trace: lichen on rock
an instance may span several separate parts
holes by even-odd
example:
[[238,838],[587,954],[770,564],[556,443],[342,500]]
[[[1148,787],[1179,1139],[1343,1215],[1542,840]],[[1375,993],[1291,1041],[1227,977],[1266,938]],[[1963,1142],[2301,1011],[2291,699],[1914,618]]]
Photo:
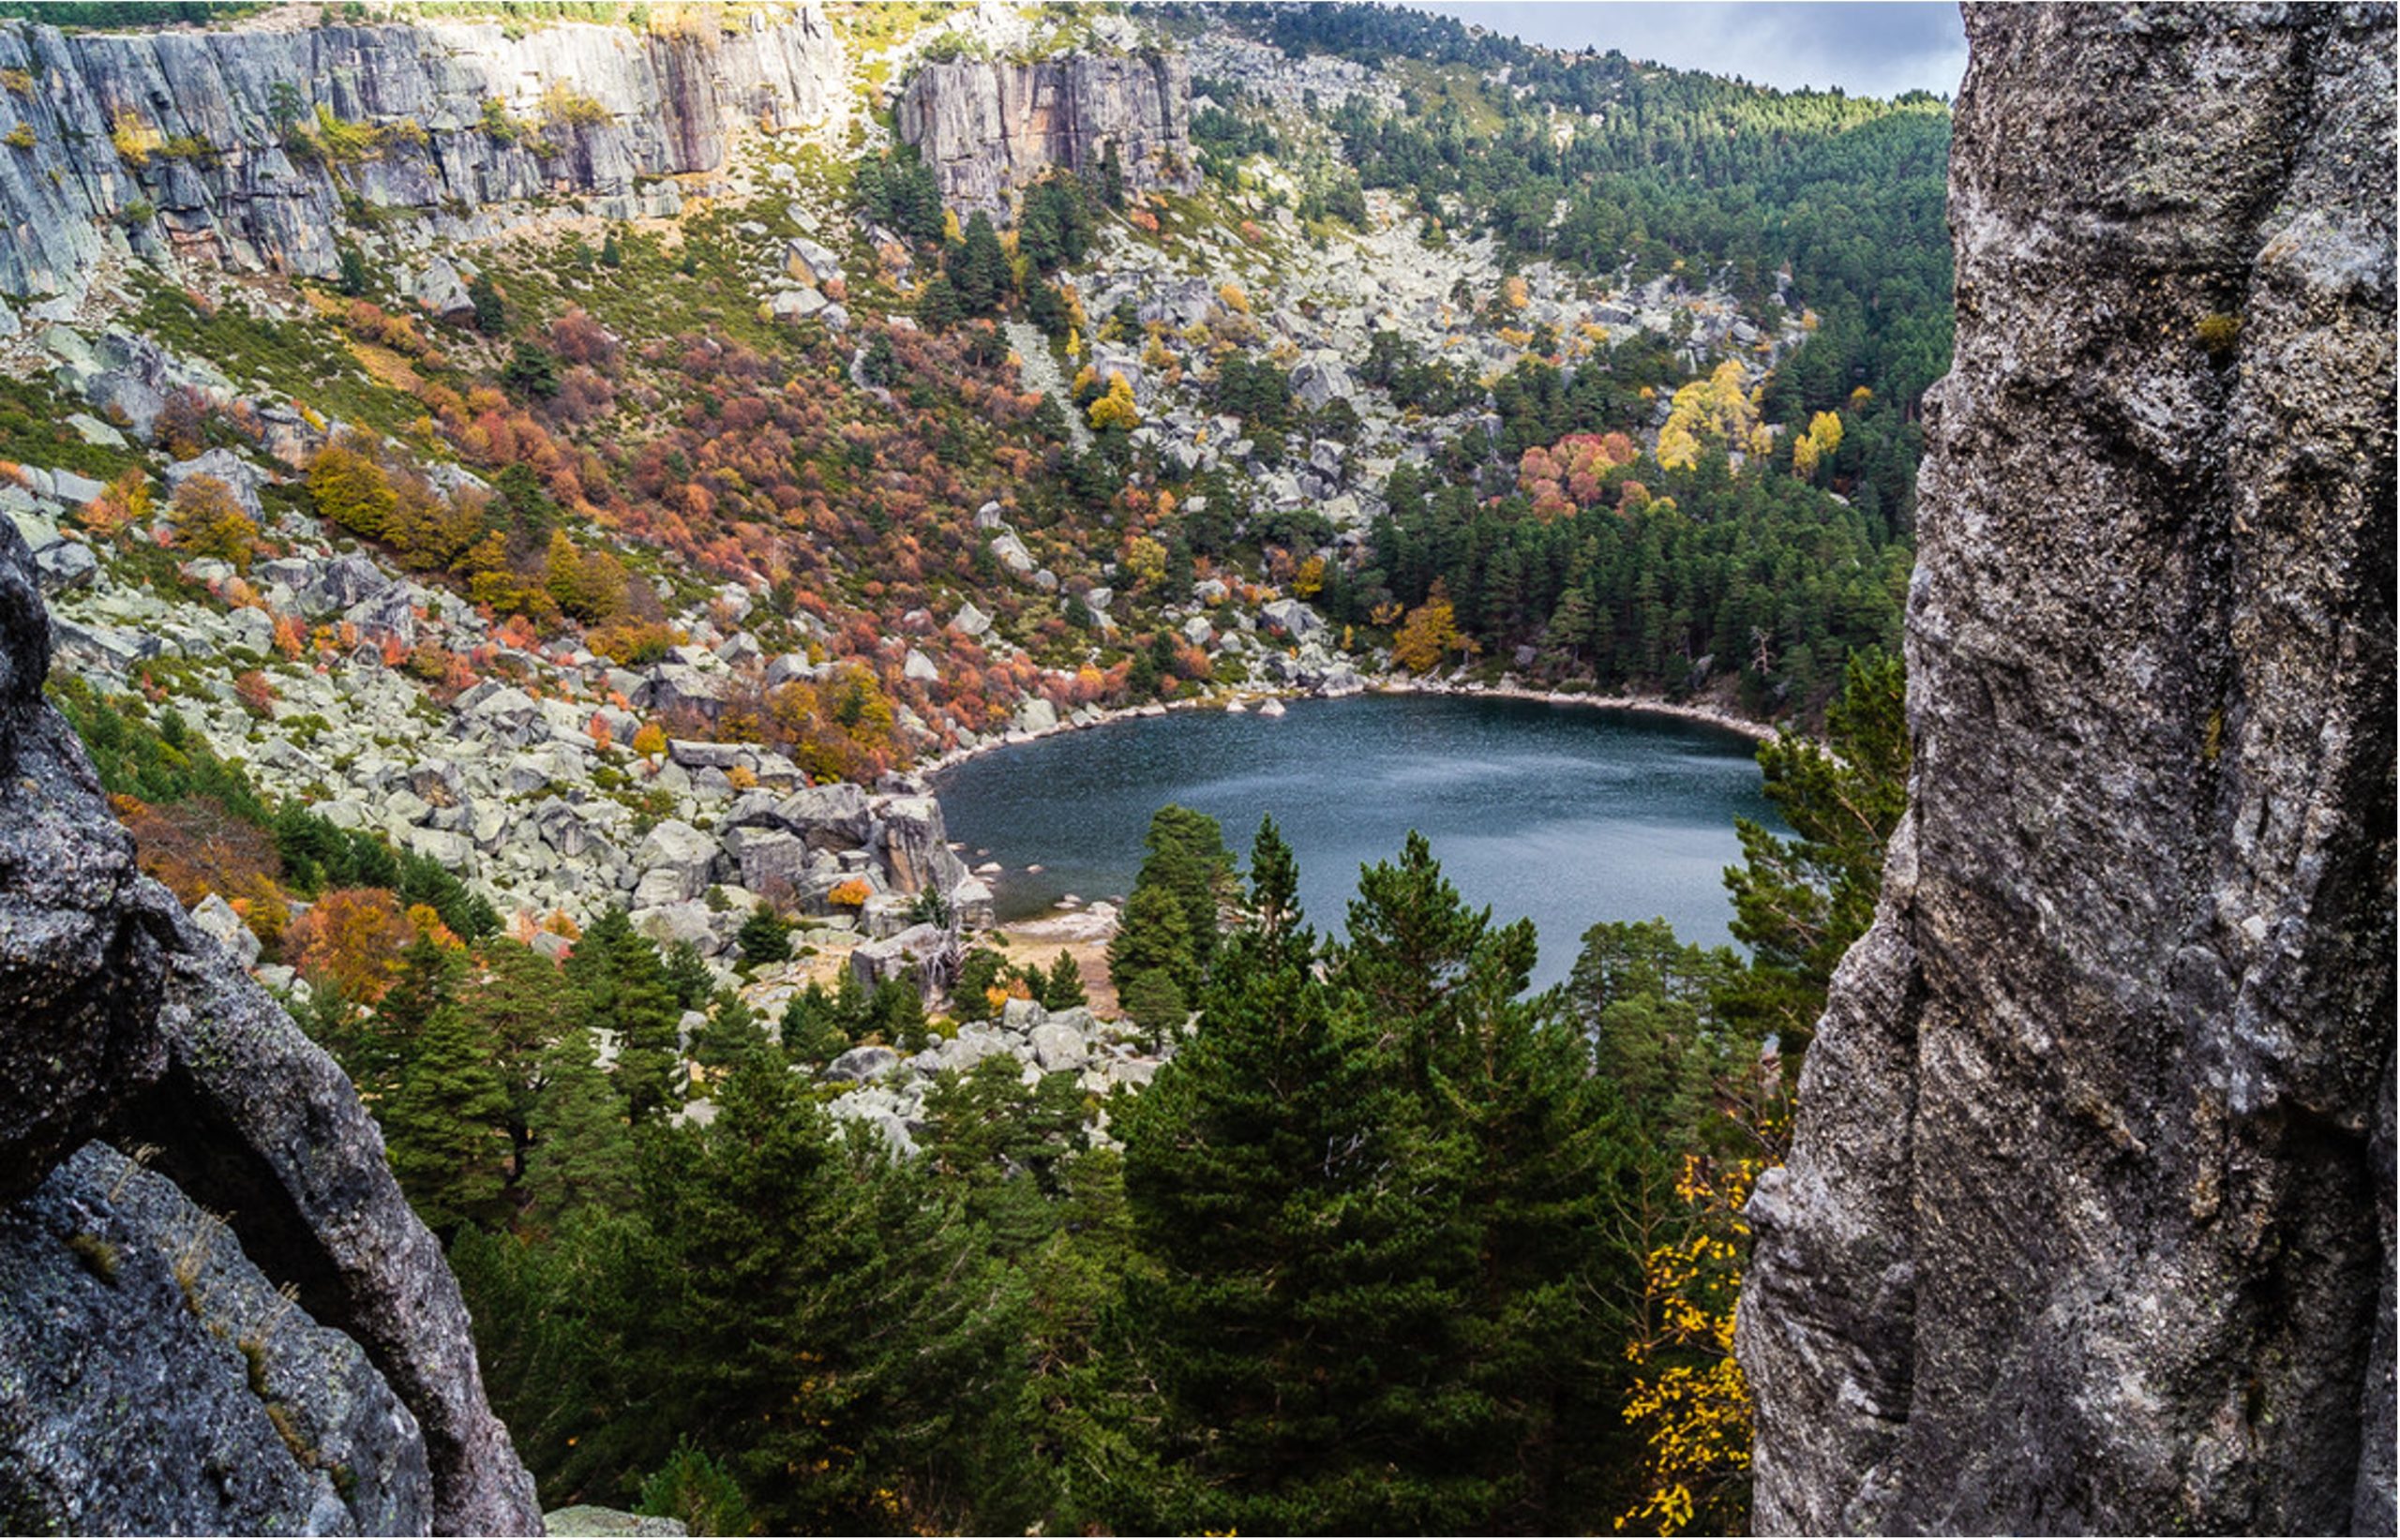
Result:
[[[160,886],[140,874],[74,731],[40,695],[52,648],[31,554],[11,522],[0,520],[0,1290],[19,1315],[0,1330],[0,1514],[13,1529],[130,1533],[320,1530],[336,1521],[322,1507],[332,1463],[352,1472],[344,1509],[363,1531],[541,1533],[532,1481],[486,1401],[465,1308],[437,1241],[413,1216],[386,1166],[381,1135],[340,1070]],[[245,1310],[290,1284],[302,1325],[338,1332],[351,1353],[307,1337],[342,1382],[303,1396],[267,1376],[293,1438],[272,1416],[236,1417],[222,1372],[189,1356],[208,1347],[161,1323],[146,1261],[119,1273],[124,1289],[55,1293],[76,1234],[139,1262],[170,1225],[163,1195],[112,1231],[116,1188],[174,1193],[229,1219],[195,1266],[221,1264]],[[163,1466],[176,1480],[77,1479],[74,1452],[131,1393],[102,1388],[155,1383],[183,1387],[141,1403],[142,1448],[213,1451],[198,1467]],[[126,1177],[94,1139],[147,1150],[158,1176]],[[338,1440],[342,1458],[310,1465],[292,1441],[322,1451]],[[215,1494],[185,1490],[193,1479],[221,1469]]]
[[2392,1530],[2393,620],[2393,11],[2386,6],[1973,7],[1950,180],[1958,318],[1954,372],[1932,395],[1908,645],[1915,772],[1875,926],[1844,961],[1808,1064],[1790,1164],[1760,1184],[1738,1346],[1757,1398],[1756,1523],[1761,1533],[2136,1530],[2384,1533]]

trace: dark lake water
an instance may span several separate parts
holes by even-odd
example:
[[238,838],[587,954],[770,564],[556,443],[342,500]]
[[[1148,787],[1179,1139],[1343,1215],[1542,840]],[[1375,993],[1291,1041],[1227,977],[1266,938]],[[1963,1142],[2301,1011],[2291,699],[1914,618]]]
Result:
[[1143,835],[1156,808],[1175,802],[1216,816],[1243,864],[1261,814],[1272,814],[1300,862],[1302,904],[1319,932],[1338,932],[1362,864],[1394,858],[1410,829],[1425,832],[1448,878],[1473,905],[1491,905],[1497,920],[1532,917],[1541,935],[1538,984],[1565,978],[1586,928],[1598,920],[1667,918],[1686,941],[1727,943],[1731,912],[1720,872],[1739,860],[1735,815],[1780,827],[1764,797],[1748,740],[1706,725],[1636,713],[1490,698],[1375,695],[1294,703],[1282,719],[1194,710],[1123,721],[991,752],[945,771],[937,782],[950,833],[973,866],[994,860],[1007,868],[993,883],[1002,921],[1042,913],[1070,892],[1087,901],[1122,898],[1140,866]]

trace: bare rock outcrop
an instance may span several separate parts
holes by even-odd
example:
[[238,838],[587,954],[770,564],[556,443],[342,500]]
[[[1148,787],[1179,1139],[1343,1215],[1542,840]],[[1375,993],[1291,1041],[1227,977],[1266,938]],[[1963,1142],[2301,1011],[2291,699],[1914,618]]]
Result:
[[1792,1159],[1761,1184],[1738,1348],[1756,1394],[1758,1531],[2392,1533],[2394,11],[2386,6],[1972,7],[1951,175],[1958,319],[1955,369],[1934,396],[1908,640],[1915,782],[1874,927],[1845,960],[1806,1069]]
[[91,1144],[52,1173],[33,1195],[0,1211],[0,1354],[10,1369],[0,1384],[0,1427],[11,1429],[0,1498],[0,1528],[15,1533],[102,1533],[377,1534],[424,1533],[433,1507],[425,1448],[414,1419],[355,1342],[295,1310],[210,1216],[162,1177],[142,1172],[106,1144]]
[[955,208],[1007,212],[1009,195],[1054,168],[1078,172],[1102,166],[1112,144],[1129,188],[1191,187],[1197,172],[1188,136],[1191,91],[1187,66],[1179,53],[1113,54],[1076,52],[1028,63],[964,59],[928,64],[914,73],[897,104],[896,124],[902,140],[916,146],[933,171],[945,202]]
[[[231,1226],[221,1244],[248,1268],[228,1287],[244,1298],[291,1285],[308,1326],[338,1332],[364,1356],[309,1377],[352,1473],[425,1468],[430,1488],[396,1475],[350,1514],[360,1528],[458,1533],[540,1533],[532,1485],[484,1397],[467,1314],[436,1240],[414,1217],[387,1169],[381,1135],[339,1070],[161,887],[137,874],[130,837],[112,819],[81,743],[40,693],[51,649],[30,555],[11,522],[0,521],[0,1278],[56,1280],[59,1214],[89,1211],[93,1246],[156,1248],[167,1211],[154,1203],[111,1240],[94,1139],[152,1151],[154,1171]],[[231,1405],[222,1364],[181,1363],[178,1334],[152,1319],[157,1290],[141,1286],[61,1296],[63,1311],[32,1311],[0,1332],[0,1490],[39,1511],[3,1513],[12,1527],[148,1533],[210,1527],[175,1483],[114,1482],[110,1502],[50,1508],[41,1494],[68,1491],[77,1419],[106,1410],[41,1393],[44,1385],[107,1396],[109,1384],[187,1384],[192,1395],[142,1405],[166,1448],[238,1448],[232,1424],[200,1424]],[[226,1490],[219,1518],[237,1531],[322,1527],[321,1484],[292,1473],[282,1487]],[[281,1471],[297,1450],[258,1443],[258,1471]],[[272,1418],[240,1424],[287,1446]],[[406,1410],[404,1418],[374,1413],[380,1398]],[[271,1390],[267,1400],[298,1403],[300,1391]]]
[[746,126],[815,127],[847,110],[847,56],[818,6],[800,5],[665,34],[583,23],[546,23],[515,36],[495,22],[423,19],[401,23],[74,34],[24,22],[0,23],[0,67],[24,84],[0,93],[0,132],[27,141],[0,159],[0,294],[78,292],[93,265],[112,249],[212,259],[232,267],[323,277],[337,273],[343,205],[353,198],[415,237],[488,233],[488,209],[570,194],[605,217],[673,214],[681,200],[672,175],[718,170],[729,137]]

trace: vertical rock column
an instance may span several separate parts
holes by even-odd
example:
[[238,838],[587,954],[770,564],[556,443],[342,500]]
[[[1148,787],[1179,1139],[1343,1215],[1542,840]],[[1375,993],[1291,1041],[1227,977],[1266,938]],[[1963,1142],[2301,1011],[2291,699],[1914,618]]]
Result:
[[1916,777],[1875,927],[1844,962],[1807,1069],[1792,1160],[1761,1185],[1738,1347],[1756,1393],[1758,1530],[2392,1532],[2393,620],[2393,10],[2388,7],[1968,7],[1972,65],[1959,103],[1950,184],[1959,317],[1955,369],[1934,394],[1908,642]]

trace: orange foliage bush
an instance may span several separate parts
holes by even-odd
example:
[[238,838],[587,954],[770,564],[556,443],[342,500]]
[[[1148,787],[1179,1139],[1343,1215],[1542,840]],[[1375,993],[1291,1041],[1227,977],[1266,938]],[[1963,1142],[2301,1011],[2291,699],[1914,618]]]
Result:
[[399,952],[417,934],[391,891],[378,889],[332,890],[291,925],[286,936],[287,953],[292,964],[304,977],[330,981],[350,999],[369,1005],[381,999],[397,973]]
[[235,816],[212,797],[193,796],[172,804],[152,805],[126,795],[111,799],[121,820],[134,836],[140,867],[168,888],[187,908],[214,891],[232,900],[275,893],[282,869],[272,836],[254,823]]

